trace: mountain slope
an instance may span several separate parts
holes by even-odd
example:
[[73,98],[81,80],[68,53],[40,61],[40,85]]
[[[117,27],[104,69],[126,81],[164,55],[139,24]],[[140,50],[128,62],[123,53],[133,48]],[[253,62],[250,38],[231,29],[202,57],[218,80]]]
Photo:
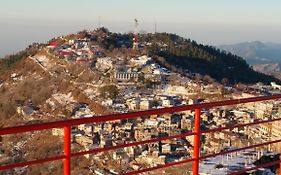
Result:
[[[176,35],[163,33],[139,35],[139,50],[131,49],[133,35],[112,33],[105,29],[101,29],[93,32],[84,31],[66,36],[52,39],[49,46],[45,44],[33,45],[25,50],[0,61],[0,126],[4,127],[51,121],[85,117],[116,112],[120,112],[121,105],[126,113],[127,103],[133,99],[137,101],[143,98],[145,102],[150,101],[159,107],[159,103],[151,95],[162,91],[168,85],[178,91],[177,85],[185,89],[182,94],[191,93],[186,99],[200,99],[204,96],[218,99],[224,98],[225,93],[223,87],[213,81],[210,77],[202,83],[192,80],[200,76],[193,76],[193,73],[199,73],[203,75],[210,75],[219,81],[226,82],[226,78],[231,82],[237,82],[252,83],[260,81],[267,83],[277,80],[272,77],[253,71],[242,58],[229,53],[223,52],[213,47],[202,45],[190,40],[182,38]],[[27,160],[34,160],[58,154],[61,148],[60,136],[54,136],[51,130],[45,130],[41,132],[26,133],[20,136],[14,136],[4,137],[1,153],[12,163],[23,162]],[[82,156],[72,162],[78,166],[73,166],[72,174],[88,174],[88,168],[90,164],[103,168],[109,164],[99,165],[100,160],[90,160]],[[56,163],[51,166],[47,165],[29,167],[24,174],[59,174],[62,164]],[[127,68],[140,75],[144,75],[143,69],[148,68],[146,80],[144,76],[137,79],[132,78],[127,82],[118,82],[114,76],[115,70],[120,70],[122,75]],[[78,143],[72,143],[73,151],[78,152],[84,150],[85,146],[73,139]],[[150,54],[155,60],[171,70],[169,70],[159,65],[145,54]],[[131,137],[126,128],[120,136],[127,135]],[[205,89],[201,88],[207,82],[212,84]],[[110,160],[112,156],[100,159],[103,160]],[[105,99],[110,104],[103,106]],[[115,166],[118,160],[109,163]],[[212,89],[211,94],[203,91]],[[152,83],[151,73],[156,81]],[[173,72],[178,72],[186,76],[181,76]],[[116,128],[124,124],[120,121]],[[105,131],[101,126],[101,134]],[[165,96],[158,94],[160,99]],[[168,94],[174,96],[174,91]],[[78,132],[84,134],[84,129]],[[173,102],[181,101],[176,98]],[[144,55],[145,59],[138,59]],[[12,172],[4,174],[16,174]],[[165,81],[162,81],[162,74]]]
[[246,59],[249,64],[257,64],[276,63],[280,63],[281,61],[281,44],[269,43],[264,43],[257,41],[253,41],[255,42],[247,42],[230,45],[222,45],[217,47],[219,48],[228,51],[232,53],[240,56]]
[[[21,125],[23,121],[36,120],[44,120],[48,121],[61,119],[62,116],[69,117],[71,112],[71,108],[76,103],[83,102],[88,104],[90,109],[97,114],[104,114],[108,112],[106,108],[88,98],[85,94],[85,90],[94,88],[88,86],[88,83],[98,81],[99,73],[91,70],[90,68],[83,65],[69,63],[58,59],[47,53],[41,49],[41,51],[38,50],[31,53],[28,49],[1,61],[0,72],[0,125],[4,126],[15,125],[18,121]],[[25,102],[32,101],[33,105],[39,107],[37,115],[28,119],[24,118],[18,114],[17,107],[19,102]],[[65,98],[73,98],[73,104],[64,104],[56,97],[61,95]],[[50,108],[49,101],[53,100],[59,102],[56,106],[56,108]]]
[[240,82],[245,83],[256,83],[258,82],[269,83],[272,81],[280,82],[279,80],[271,76],[266,75],[255,71],[240,57],[215,48],[215,47],[198,44],[194,41],[180,37],[176,35],[164,33],[160,34],[152,35],[152,41],[155,43],[151,45],[150,50],[150,54],[158,56],[158,61],[162,64],[171,68],[174,67],[174,71],[175,70],[182,72],[190,71],[194,73],[199,73],[205,75],[209,75],[219,81],[223,79],[228,79],[232,83],[236,83]]
[[253,65],[253,69],[256,71],[269,75],[273,76],[279,79],[280,81],[281,79],[280,64],[276,63],[275,64],[273,63],[271,64],[261,64]]

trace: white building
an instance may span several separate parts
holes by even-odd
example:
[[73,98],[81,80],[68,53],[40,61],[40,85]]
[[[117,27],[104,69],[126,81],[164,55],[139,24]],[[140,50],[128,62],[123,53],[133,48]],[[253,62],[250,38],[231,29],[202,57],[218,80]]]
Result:
[[271,86],[276,89],[281,89],[281,85],[276,84],[275,82],[271,82]]
[[173,106],[173,104],[172,100],[171,100],[167,98],[165,99],[163,99],[162,102],[162,106],[165,107],[169,107]]
[[147,110],[151,108],[152,106],[152,101],[148,99],[141,99],[140,106],[140,110]]
[[98,58],[97,60],[96,67],[99,69],[105,70],[108,69],[112,69],[113,67],[113,63],[112,58],[108,57],[103,57],[105,58]]
[[137,72],[115,72],[114,77],[116,79],[122,81],[127,80],[125,81],[132,80],[138,80],[139,76],[139,73]]
[[134,98],[132,99],[128,99],[126,102],[127,105],[130,110],[138,110],[140,107],[140,100],[138,98]]
[[133,58],[130,60],[133,65],[142,66],[146,64],[150,59],[151,61],[151,58],[146,56],[147,55],[143,55],[143,56],[135,58]]

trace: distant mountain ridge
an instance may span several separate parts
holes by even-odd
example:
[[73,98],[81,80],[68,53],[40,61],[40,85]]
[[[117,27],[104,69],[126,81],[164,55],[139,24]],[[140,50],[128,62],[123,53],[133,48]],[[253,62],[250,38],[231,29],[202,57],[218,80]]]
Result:
[[279,79],[280,81],[281,79],[280,64],[281,63],[273,63],[271,64],[259,64],[253,65],[253,69],[258,72],[264,73],[264,74],[273,76]]
[[[209,75],[218,81],[222,81],[227,79],[229,82],[234,84],[239,82],[246,83],[255,83],[259,82],[268,83],[274,81],[279,83],[280,81],[273,77],[254,71],[247,63],[243,58],[234,54],[219,49],[215,47],[196,43],[197,42],[192,40],[183,38],[179,36],[173,34],[163,33],[158,33],[149,37],[154,39],[152,40],[155,44],[150,47],[150,51],[155,55],[159,56],[158,62],[168,68],[172,70],[176,70],[179,72],[185,72],[186,70],[203,75]],[[162,45],[158,43],[165,43],[165,47],[161,46]]]
[[245,58],[248,63],[253,65],[256,64],[262,64],[277,63],[281,63],[281,44],[275,43],[267,43],[258,41],[254,41],[252,42],[246,42],[235,44],[225,45],[221,45],[217,47],[221,49],[222,49]]

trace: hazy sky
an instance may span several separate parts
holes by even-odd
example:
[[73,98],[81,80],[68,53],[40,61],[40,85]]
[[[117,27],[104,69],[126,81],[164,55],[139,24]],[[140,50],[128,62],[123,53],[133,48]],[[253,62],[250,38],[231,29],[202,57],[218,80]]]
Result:
[[98,17],[100,16],[101,25],[107,27],[112,31],[117,32],[127,32],[132,30],[134,17],[140,21],[139,30],[144,30],[150,32],[154,32],[154,23],[157,22],[157,31],[162,32],[164,31],[178,34],[195,40],[201,43],[216,45],[258,40],[266,42],[274,42],[281,43],[281,0],[168,0],[43,0],[0,0],[0,56],[10,53],[16,52],[33,42],[45,42],[52,37],[63,34],[70,33],[85,29],[95,29],[98,25]]

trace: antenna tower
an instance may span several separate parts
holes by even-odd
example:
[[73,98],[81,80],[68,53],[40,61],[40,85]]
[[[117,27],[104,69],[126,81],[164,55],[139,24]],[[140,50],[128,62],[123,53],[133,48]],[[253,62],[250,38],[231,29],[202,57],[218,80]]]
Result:
[[139,24],[137,19],[134,19],[134,32],[133,45],[133,49],[137,50],[138,48],[138,26]]
[[98,16],[98,28],[101,28],[101,18],[102,17]]

